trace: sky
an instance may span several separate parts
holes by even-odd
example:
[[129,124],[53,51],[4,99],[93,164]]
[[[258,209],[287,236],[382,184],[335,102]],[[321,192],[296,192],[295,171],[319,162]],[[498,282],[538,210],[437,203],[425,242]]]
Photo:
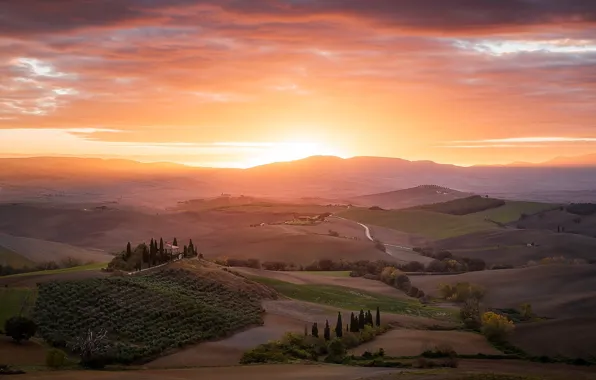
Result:
[[143,161],[169,161],[201,166],[243,167],[316,155],[397,157],[463,165],[508,163],[518,161],[541,162],[560,155],[596,154],[596,0],[93,0],[0,0],[0,157],[63,156],[122,157]]

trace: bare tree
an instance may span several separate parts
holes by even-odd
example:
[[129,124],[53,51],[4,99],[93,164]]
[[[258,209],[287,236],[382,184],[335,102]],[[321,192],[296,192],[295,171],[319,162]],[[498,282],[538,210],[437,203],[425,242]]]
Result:
[[95,332],[89,328],[85,335],[77,337],[70,347],[74,352],[79,352],[82,365],[92,367],[102,367],[106,364],[103,362],[103,357],[106,351],[110,347],[107,338],[107,329],[101,329]]

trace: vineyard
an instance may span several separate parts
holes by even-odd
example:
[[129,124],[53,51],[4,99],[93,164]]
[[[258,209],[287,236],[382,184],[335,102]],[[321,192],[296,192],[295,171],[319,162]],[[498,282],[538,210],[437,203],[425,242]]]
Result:
[[169,349],[224,336],[251,325],[262,324],[260,299],[256,294],[239,291],[212,279],[199,277],[180,269],[171,269],[140,276],[121,278],[115,277],[66,282],[41,283],[34,313],[42,337],[52,345],[66,346],[77,337],[85,334],[88,329],[97,330],[104,329],[108,330],[109,348],[105,354],[114,362],[131,363],[154,357]]

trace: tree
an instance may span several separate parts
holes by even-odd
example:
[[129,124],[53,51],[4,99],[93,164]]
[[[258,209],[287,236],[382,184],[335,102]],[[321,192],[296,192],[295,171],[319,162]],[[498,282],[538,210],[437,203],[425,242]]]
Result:
[[375,323],[378,328],[381,324],[380,312],[380,308],[377,306],[376,310]]
[[304,327],[304,336],[308,336],[307,324],[305,324]]
[[125,260],[128,260],[132,255],[131,243],[129,241],[127,244],[126,251]]
[[336,327],[335,329],[336,337],[341,338],[343,335],[343,326],[341,312],[338,312]]
[[460,310],[460,316],[466,328],[473,329],[475,330],[481,327],[480,308],[478,299],[472,298],[466,301],[462,306]]
[[324,330],[324,339],[327,341],[331,340],[330,339],[330,328],[328,320],[326,320],[326,322]]
[[25,317],[19,316],[15,316],[8,319],[5,323],[4,328],[6,335],[10,337],[17,343],[19,343],[24,340],[29,340],[33,336],[34,336],[37,329],[37,325],[30,319]]
[[178,246],[178,243],[176,238],[174,238],[173,241],[172,245],[174,246]]
[[488,340],[493,341],[503,341],[509,333],[511,333],[515,327],[512,321],[511,321],[506,317],[502,315],[497,314],[493,312],[487,312],[482,315],[481,321],[482,323],[482,332]]
[[192,239],[190,239],[188,247],[189,255],[196,255],[196,253]]
[[152,238],[150,243],[149,254],[149,267],[154,266],[155,264],[155,255],[156,257],[155,242],[153,238]]
[[106,363],[106,352],[109,347],[107,340],[107,330],[102,330],[95,332],[89,329],[85,335],[77,337],[77,339],[69,346],[72,350],[79,353],[81,360],[80,364],[86,367],[96,369],[103,368]]
[[165,261],[164,245],[163,240],[164,239],[160,238],[159,249],[159,258],[161,263],[165,262],[166,260]]
[[149,250],[148,248],[144,243],[143,247],[142,256],[142,262],[145,263],[149,266]]
[[364,311],[361,308],[358,319],[359,327],[360,330],[364,329],[366,323]]
[[523,319],[525,320],[529,320],[533,318],[533,314],[532,307],[530,303],[522,303],[524,304],[520,305],[521,313]]
[[185,244],[183,248],[183,253],[185,257],[187,256],[188,252],[188,248]]
[[355,317],[353,312],[352,311],[350,318],[350,332],[358,332],[358,323]]
[[367,318],[366,323],[372,327],[374,325],[373,318],[372,314],[370,310],[368,310],[367,313]]
[[312,326],[311,333],[313,337],[317,337],[318,339],[318,327],[316,321]]

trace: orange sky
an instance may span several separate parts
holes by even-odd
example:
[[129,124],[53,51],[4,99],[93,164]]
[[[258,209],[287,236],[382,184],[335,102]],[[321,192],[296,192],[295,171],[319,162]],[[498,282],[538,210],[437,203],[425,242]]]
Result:
[[519,161],[541,162],[560,155],[578,155],[596,152],[596,3],[583,0],[556,1],[503,0],[497,7],[492,0],[416,0],[373,0],[366,2],[347,0],[221,0],[142,0],[64,1],[22,0],[1,5],[6,16],[0,24],[0,156],[64,155],[131,158],[146,161],[172,161],[195,165],[247,167],[272,161],[294,159],[315,154],[387,156],[465,165]]

